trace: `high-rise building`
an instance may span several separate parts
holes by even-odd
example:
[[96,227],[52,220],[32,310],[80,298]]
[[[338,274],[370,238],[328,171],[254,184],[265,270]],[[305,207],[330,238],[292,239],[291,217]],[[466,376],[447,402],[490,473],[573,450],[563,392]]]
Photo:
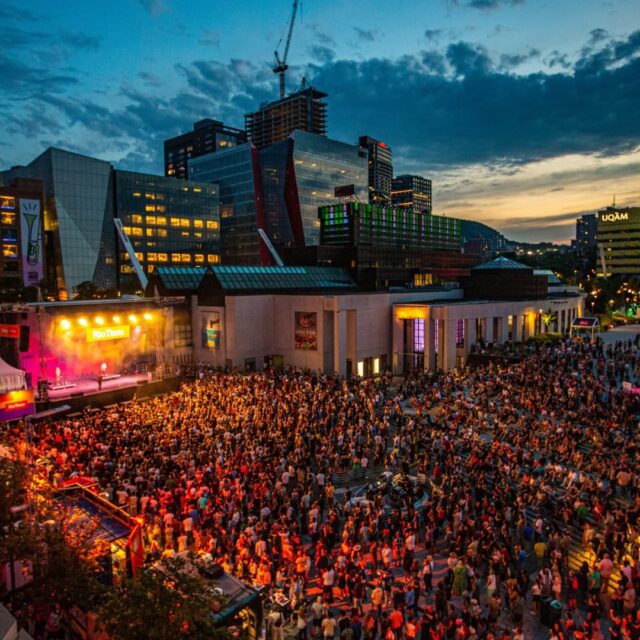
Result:
[[6,186],[0,186],[0,238],[2,250],[0,254],[0,301],[16,301],[19,290],[23,287],[38,286],[44,278],[45,270],[44,241],[44,220],[43,186],[41,181],[22,178],[15,178]]
[[246,131],[228,126],[218,120],[204,119],[193,124],[193,130],[164,141],[164,157],[165,175],[185,179],[189,178],[189,166],[190,160],[206,154],[231,148],[247,141]]
[[320,222],[318,218],[318,206],[335,201],[334,190],[337,186],[353,185],[355,194],[362,200],[367,199],[367,174],[366,151],[361,148],[304,131],[294,131],[287,139],[259,150],[252,144],[243,145],[235,149],[208,155],[192,162],[191,177],[200,181],[212,181],[220,185],[223,261],[228,264],[272,264],[272,257],[264,242],[259,239],[258,229],[263,229],[275,247],[313,245],[319,242]]
[[248,142],[228,150],[205,155],[190,162],[190,178],[199,182],[208,182],[217,184],[219,189],[221,236],[221,257],[224,264],[250,265],[252,264],[269,263],[269,257],[265,252],[267,247],[261,247],[257,229],[264,226],[264,206],[261,179],[259,168],[259,154],[257,149]]
[[580,254],[584,254],[587,250],[596,245],[597,225],[597,218],[596,214],[584,214],[576,220],[576,239],[575,248]]
[[598,212],[597,229],[597,237],[598,255],[597,259],[598,275],[640,275],[640,207],[630,207],[622,208],[609,207]]
[[392,153],[390,148],[384,143],[368,136],[361,136],[359,139],[359,146],[367,149],[368,157],[368,166],[369,200],[369,204],[391,205],[391,197],[393,174]]
[[432,213],[432,184],[431,180],[415,175],[410,175],[406,174],[393,178],[391,197],[392,205],[395,207],[409,208],[418,211]]
[[118,238],[113,218],[120,217],[145,271],[151,272],[157,264],[214,264],[220,261],[218,196],[216,185],[178,181],[172,178],[115,170],[109,162],[50,147],[27,166],[13,168],[0,174],[0,184],[9,184],[16,178],[29,178],[41,180],[44,188],[44,228],[48,286],[51,293],[63,299],[71,298],[80,283],[91,281],[100,288],[117,288],[121,283],[120,275],[132,272],[132,268]]
[[[136,256],[147,274],[153,272],[157,265],[201,266],[220,263],[220,227],[218,189],[217,185],[190,181],[178,181],[166,177],[127,171],[114,170],[115,190],[115,215],[122,220],[123,226],[135,250]],[[123,274],[133,274],[132,263],[121,245],[118,257],[120,280],[127,279]]]
[[260,149],[284,140],[295,130],[305,131],[322,136],[326,135],[326,103],[322,101],[328,95],[311,87],[291,94],[279,100],[262,105],[258,111],[245,115],[245,122],[248,138],[256,147]]

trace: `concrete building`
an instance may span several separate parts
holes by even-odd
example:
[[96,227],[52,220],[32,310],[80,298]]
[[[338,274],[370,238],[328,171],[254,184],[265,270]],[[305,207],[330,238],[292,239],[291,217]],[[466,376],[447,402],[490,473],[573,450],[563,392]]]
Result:
[[326,135],[326,104],[323,100],[328,95],[311,87],[289,95],[276,101],[263,104],[258,111],[245,115],[246,128],[249,141],[260,149],[281,141],[285,141],[293,131],[298,130],[322,136]]
[[591,248],[596,245],[597,237],[597,229],[598,223],[596,214],[584,214],[576,220],[576,235],[575,248],[582,256]]
[[163,296],[185,296],[184,317],[189,309],[191,316],[194,360],[222,367],[259,370],[266,366],[291,366],[344,375],[374,375],[387,370],[399,374],[414,369],[448,369],[464,366],[471,351],[489,343],[518,342],[543,332],[542,316],[549,308],[558,314],[558,331],[566,333],[573,319],[581,315],[583,299],[577,290],[547,291],[538,299],[518,300],[467,300],[461,288],[440,286],[373,292],[360,291],[346,270],[333,267],[214,267],[204,269],[190,269],[188,278],[181,269],[158,269],[151,279],[147,293],[157,290]]
[[432,181],[421,176],[407,174],[393,178],[391,197],[391,204],[395,207],[409,208],[415,211],[432,213]]
[[631,207],[621,208],[609,207],[598,212],[597,237],[598,255],[597,259],[598,275],[602,276],[617,275],[640,275],[640,207]]
[[387,206],[391,204],[391,197],[393,174],[392,152],[390,148],[383,142],[367,136],[360,136],[359,141],[359,146],[367,149],[368,159],[369,203]]

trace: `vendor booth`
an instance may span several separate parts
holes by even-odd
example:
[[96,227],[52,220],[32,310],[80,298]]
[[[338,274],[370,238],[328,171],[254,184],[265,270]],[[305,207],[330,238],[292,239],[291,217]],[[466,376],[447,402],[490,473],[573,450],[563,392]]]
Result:
[[8,421],[20,419],[35,412],[34,398],[33,391],[26,389],[25,378],[25,373],[20,369],[15,368],[8,364],[4,360],[0,359],[0,421]]

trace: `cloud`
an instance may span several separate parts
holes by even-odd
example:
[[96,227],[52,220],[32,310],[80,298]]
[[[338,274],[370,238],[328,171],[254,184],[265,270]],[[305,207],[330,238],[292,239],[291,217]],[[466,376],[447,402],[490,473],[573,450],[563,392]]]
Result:
[[360,40],[368,42],[374,42],[378,38],[379,34],[378,30],[374,29],[365,29],[358,27],[353,27],[353,28],[357,35]]
[[205,29],[202,34],[200,41],[200,45],[211,46],[216,48],[220,48],[220,37],[218,33],[212,30]]
[[439,40],[442,35],[442,29],[427,29],[424,33],[425,39],[430,42],[435,42]]
[[533,47],[524,53],[512,54],[502,54],[500,57],[500,66],[502,69],[509,70],[513,69],[531,60],[539,58],[541,52]]
[[450,0],[450,4],[458,6],[482,10],[493,10],[504,6],[509,7],[513,7],[524,4],[525,0]]
[[331,62],[335,58],[336,54],[334,50],[328,47],[319,45],[313,45],[309,50],[309,52],[314,59],[321,63],[327,63]]
[[166,1],[167,0],[139,0],[140,3],[148,13],[154,17],[166,12],[169,11],[170,8]]
[[492,62],[486,50],[483,46],[461,41],[448,46],[446,56],[456,75],[465,76],[471,74],[486,74],[492,68]]

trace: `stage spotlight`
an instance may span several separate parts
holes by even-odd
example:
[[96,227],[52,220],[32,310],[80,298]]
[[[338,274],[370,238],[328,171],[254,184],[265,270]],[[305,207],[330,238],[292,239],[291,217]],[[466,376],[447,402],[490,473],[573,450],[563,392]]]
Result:
[[150,321],[153,319],[153,318],[152,314],[148,313],[144,313],[144,315],[143,316],[145,320]]
[[78,322],[81,326],[86,327],[88,326],[88,323],[86,319],[84,318],[80,318],[79,317]]
[[116,315],[115,317],[114,315],[112,319],[115,324],[120,324],[121,320],[119,316]]
[[129,321],[133,324],[136,324],[137,322],[137,318],[134,314],[130,314],[128,317]]
[[69,320],[65,319],[64,319],[60,321],[60,325],[63,330],[67,330],[70,328],[71,324]]
[[104,323],[104,319],[100,316],[97,316],[95,319],[96,324],[100,325],[101,327]]

